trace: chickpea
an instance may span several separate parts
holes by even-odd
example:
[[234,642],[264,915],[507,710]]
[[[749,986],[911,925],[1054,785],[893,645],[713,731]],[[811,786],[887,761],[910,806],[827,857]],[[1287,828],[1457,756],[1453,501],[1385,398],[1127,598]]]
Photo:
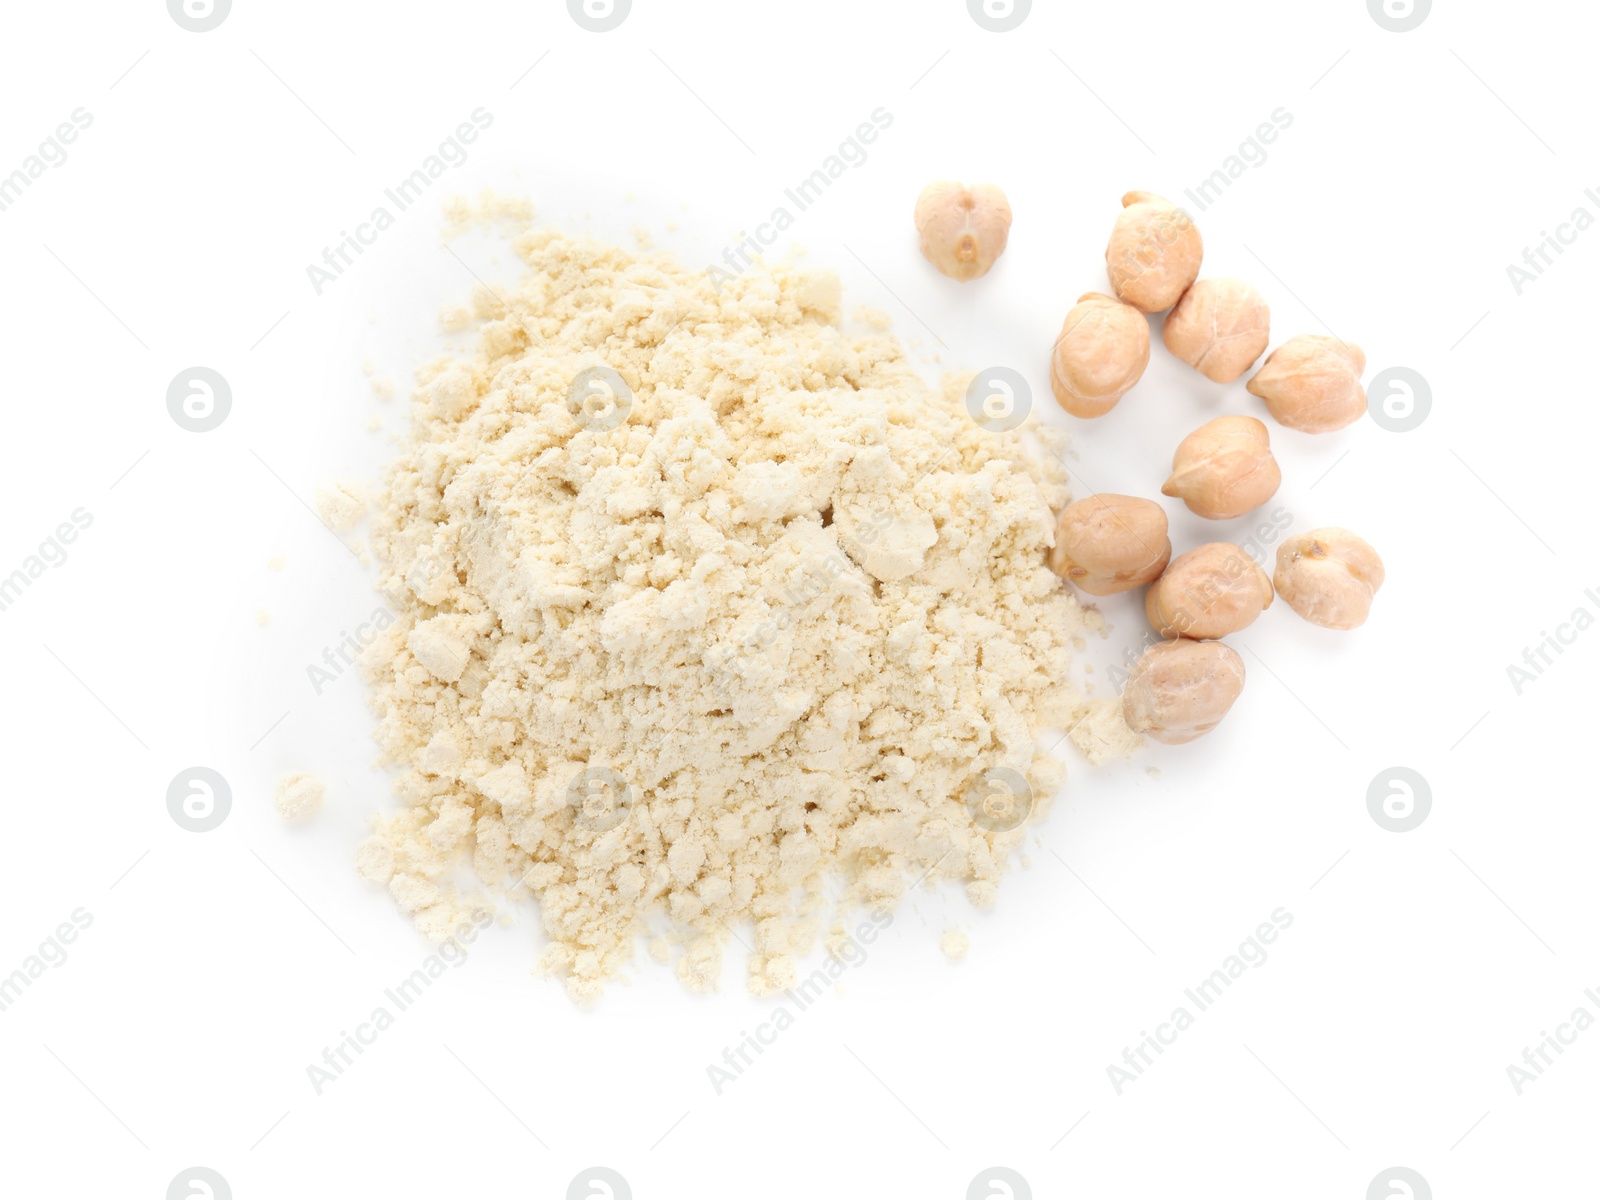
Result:
[[1245,676],[1243,659],[1223,642],[1181,639],[1150,645],[1131,670],[1123,693],[1124,718],[1131,729],[1164,744],[1184,744],[1212,730],[1226,715],[1242,692]]
[[914,217],[923,256],[943,274],[958,281],[970,281],[985,275],[1005,249],[1013,214],[1003,191],[995,185],[982,184],[969,188],[959,183],[942,181],[929,184],[921,193],[915,207]]
[[1251,393],[1264,399],[1271,415],[1282,425],[1308,433],[1330,432],[1344,427],[1359,419],[1367,411],[1367,399],[1361,383],[1366,357],[1359,346],[1322,335],[1301,335],[1290,339],[1272,353],[1246,387]]
[[1260,506],[1275,494],[1281,482],[1281,472],[1271,452],[1266,425],[1254,417],[1224,416],[1202,426],[1182,440],[1174,456],[1172,474],[1160,490],[1166,495],[1180,498],[1195,514],[1212,519],[1232,519]]
[[1168,350],[1215,382],[1226,383],[1239,379],[1266,350],[1269,342],[1269,308],[1257,290],[1246,282],[1235,279],[1204,279],[1196,282],[1186,291],[1166,318],[1162,339]]
[[1105,253],[1107,269],[1115,294],[1125,302],[1146,313],[1162,311],[1174,305],[1197,277],[1204,251],[1199,231],[1187,213],[1163,198],[1150,192],[1133,191],[1122,197],[1123,211],[1118,215]]
[[1146,612],[1152,626],[1165,638],[1181,636],[1197,640],[1216,639],[1248,627],[1271,604],[1274,594],[1271,578],[1240,546],[1221,542],[1204,545],[1177,557],[1146,594]]
[[1143,313],[1105,294],[1086,293],[1068,313],[1052,355],[1051,386],[1059,405],[1070,414],[1082,418],[1094,418],[1108,413],[1139,380],[1148,364],[1150,349],[1149,327]]
[[1365,540],[1342,528],[1325,527],[1291,539],[1279,548],[1274,579],[1278,591],[1293,610],[1308,621],[1331,629],[1346,630],[1360,626],[1367,618],[1374,595],[1384,582],[1385,570],[1378,554]]
[[1130,590],[1154,581],[1167,566],[1171,552],[1166,513],[1154,501],[1121,495],[1102,494],[1067,505],[1058,518],[1055,544],[1050,553],[1049,566],[1057,575],[1091,595],[1102,596]]

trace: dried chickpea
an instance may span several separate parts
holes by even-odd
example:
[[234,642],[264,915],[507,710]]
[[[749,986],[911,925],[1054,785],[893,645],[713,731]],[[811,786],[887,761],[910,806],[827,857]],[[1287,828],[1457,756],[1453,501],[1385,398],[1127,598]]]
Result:
[[1146,313],[1162,311],[1172,306],[1197,278],[1204,250],[1198,229],[1187,213],[1162,197],[1149,192],[1133,191],[1122,197],[1123,211],[1118,215],[1105,254],[1107,270],[1115,294],[1125,302]]
[[914,217],[923,256],[947,277],[968,282],[986,274],[1005,249],[1012,220],[1012,211],[1001,188],[984,183],[969,188],[957,182],[942,181],[929,184],[921,193],[915,207]]
[[1280,424],[1308,433],[1330,432],[1342,428],[1359,419],[1367,411],[1367,399],[1361,381],[1366,356],[1359,346],[1322,335],[1300,335],[1290,339],[1271,354],[1247,385],[1249,391],[1265,400],[1269,412]]
[[1181,639],[1150,646],[1131,669],[1123,695],[1124,718],[1131,729],[1164,744],[1185,744],[1212,730],[1226,715],[1242,691],[1245,675],[1242,657],[1222,642]]
[[1150,349],[1149,327],[1144,315],[1125,303],[1100,293],[1086,293],[1068,313],[1051,357],[1051,388],[1060,406],[1071,415],[1088,419],[1106,414],[1138,381],[1148,364]]
[[1225,416],[1205,424],[1182,440],[1174,456],[1172,474],[1160,490],[1166,495],[1180,498],[1195,514],[1212,519],[1233,519],[1261,505],[1275,494],[1281,482],[1281,472],[1272,454],[1266,425],[1253,417]]
[[1166,515],[1159,505],[1147,499],[1103,493],[1073,503],[1064,508],[1058,519],[1055,545],[1050,552],[1049,565],[1056,574],[1090,595],[1107,595],[1138,588],[1157,578],[1167,566],[1171,552]]
[[1360,626],[1367,618],[1374,595],[1384,582],[1385,572],[1380,556],[1365,540],[1344,529],[1328,526],[1288,540],[1278,550],[1274,581],[1278,591],[1293,610],[1308,621],[1331,629],[1346,630]]
[[1200,279],[1187,290],[1166,318],[1162,341],[1170,352],[1215,382],[1226,383],[1239,379],[1268,348],[1270,310],[1258,291],[1249,284],[1234,278]]
[[1273,583],[1264,570],[1239,546],[1221,542],[1204,545],[1175,558],[1146,594],[1146,612],[1152,626],[1165,638],[1180,636],[1198,640],[1216,639],[1248,627],[1273,602]]

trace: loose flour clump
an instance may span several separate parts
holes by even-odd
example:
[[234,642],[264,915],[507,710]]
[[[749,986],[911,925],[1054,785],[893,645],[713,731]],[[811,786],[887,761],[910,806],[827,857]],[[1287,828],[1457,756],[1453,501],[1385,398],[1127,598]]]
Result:
[[401,810],[380,818],[358,864],[430,932],[447,932],[467,905],[453,868],[468,861],[484,886],[512,898],[534,895],[549,942],[541,964],[591,1000],[656,923],[652,955],[671,950],[679,977],[695,989],[715,986],[732,926],[754,923],[753,991],[783,986],[841,904],[887,909],[919,879],[963,881],[974,904],[990,905],[1007,858],[1064,774],[1037,739],[1088,711],[1067,680],[1069,648],[1086,615],[1044,563],[1066,490],[1061,469],[1018,436],[982,430],[963,406],[964,377],[930,389],[891,336],[841,333],[837,277],[793,268],[753,269],[719,289],[670,260],[534,229],[514,241],[528,274],[497,293],[470,357],[432,362],[419,373],[411,433],[377,503],[372,540],[395,618],[366,657],[384,756],[397,767]]

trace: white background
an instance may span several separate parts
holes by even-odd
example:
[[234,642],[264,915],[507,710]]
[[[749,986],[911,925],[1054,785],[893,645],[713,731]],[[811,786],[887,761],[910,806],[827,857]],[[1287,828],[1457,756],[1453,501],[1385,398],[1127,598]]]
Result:
[[[0,975],[19,967],[79,907],[94,923],[1,1015],[7,1195],[162,1197],[184,1167],[219,1170],[237,1196],[560,1196],[585,1166],[620,1170],[637,1196],[962,1196],[981,1167],[1008,1165],[1040,1195],[1362,1198],[1385,1167],[1409,1165],[1443,1198],[1591,1194],[1600,1032],[1587,1032],[1519,1096],[1505,1070],[1600,986],[1593,922],[1595,633],[1586,633],[1518,696],[1506,670],[1600,586],[1586,499],[1599,426],[1591,360],[1600,233],[1586,233],[1518,296],[1505,270],[1600,185],[1592,148],[1592,5],[1442,3],[1414,33],[1385,32],[1359,2],[1040,4],[1015,33],[986,33],[957,0],[812,0],[804,5],[642,0],[615,32],[585,32],[559,3],[241,1],[214,32],[186,33],[157,2],[9,5],[0,50],[0,174],[10,173],[80,105],[94,122],[0,217],[7,422],[0,574],[9,574],[80,506],[94,523],[1,617],[8,773]],[[304,668],[376,605],[365,573],[305,508],[318,485],[377,473],[440,305],[512,266],[486,242],[439,249],[438,202],[490,182],[531,195],[547,220],[621,239],[639,221],[698,264],[766,213],[880,105],[894,124],[791,232],[813,260],[842,270],[848,301],[886,308],[925,361],[1022,369],[1048,413],[1047,350],[1070,304],[1105,284],[1100,254],[1124,190],[1148,187],[1180,201],[1281,106],[1294,118],[1267,156],[1202,213],[1206,274],[1249,278],[1271,301],[1275,338],[1332,331],[1429,380],[1434,408],[1415,432],[1389,433],[1369,420],[1318,438],[1271,426],[1295,530],[1345,524],[1381,550],[1389,575],[1366,628],[1345,635],[1313,628],[1280,604],[1240,638],[1250,682],[1228,721],[1208,739],[1097,770],[1080,762],[993,914],[976,915],[958,893],[915,896],[863,963],[719,1096],[705,1069],[774,1009],[744,993],[736,954],[719,995],[694,998],[649,960],[589,1012],[529,972],[541,942],[533,912],[490,934],[320,1097],[305,1070],[429,952],[387,898],[350,867],[369,813],[390,803],[354,675],[313,696]],[[1218,412],[1260,412],[1257,400],[1172,363],[1158,344],[1145,382],[1103,421],[1075,424],[1078,488],[1155,494],[1179,437]],[[917,257],[909,211],[922,184],[943,177],[1000,182],[1017,213],[1009,251],[988,279],[963,288]],[[319,297],[305,270],[480,105],[495,118],[469,158]],[[1294,922],[1255,967],[1120,1096],[1105,1070],[1281,905]],[[168,381],[198,363],[230,380],[234,409],[214,433],[186,433],[166,413]],[[214,833],[186,833],[166,814],[167,783],[194,764],[223,772],[234,808]],[[1426,776],[1434,807],[1413,833],[1386,832],[1366,812],[1368,784],[1396,764]],[[271,786],[287,770],[313,770],[331,790],[321,818],[290,829],[271,811]],[[1119,598],[1098,673],[1145,631],[1136,598]],[[1169,501],[1177,549],[1247,529],[1203,523]],[[949,927],[972,934],[968,961],[952,966],[936,946]],[[402,394],[385,405],[361,373],[367,358]]]

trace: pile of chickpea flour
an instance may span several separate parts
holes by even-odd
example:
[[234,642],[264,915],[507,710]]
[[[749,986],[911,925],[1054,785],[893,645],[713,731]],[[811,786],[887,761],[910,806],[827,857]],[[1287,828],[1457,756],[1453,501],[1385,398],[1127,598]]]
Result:
[[1068,683],[1070,646],[1083,629],[1100,625],[1047,567],[1055,511],[1069,500],[1062,470],[1034,427],[990,433],[966,411],[966,376],[930,388],[891,335],[841,330],[839,280],[829,272],[759,266],[717,286],[662,254],[638,254],[539,228],[515,236],[522,281],[474,296],[475,349],[421,368],[409,434],[388,472],[374,518],[373,547],[396,618],[364,657],[383,755],[396,769],[397,810],[377,817],[358,862],[432,938],[444,940],[469,910],[533,899],[547,940],[540,963],[586,1002],[632,960],[639,938],[692,989],[715,987],[729,939],[754,926],[748,986],[759,993],[792,985],[805,955],[843,939],[842,914],[857,906],[884,912],[918,882],[959,881],[974,906],[991,907],[1006,863],[1065,775],[1050,749],[1067,729],[1095,760],[1132,743],[1115,700],[1092,705]]

